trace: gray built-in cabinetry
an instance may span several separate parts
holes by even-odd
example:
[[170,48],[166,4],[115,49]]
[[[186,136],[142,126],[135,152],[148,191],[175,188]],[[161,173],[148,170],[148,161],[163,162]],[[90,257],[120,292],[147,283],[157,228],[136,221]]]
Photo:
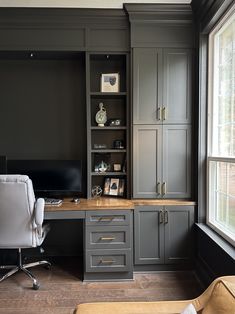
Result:
[[133,55],[133,161],[133,197],[138,198],[190,198],[191,194],[191,131],[192,85],[192,52],[190,49],[174,48],[133,48]]
[[[87,65],[87,133],[87,160],[88,178],[87,176],[88,186],[87,191],[88,197],[92,197],[92,190],[95,186],[99,186],[104,190],[105,179],[110,178],[117,178],[124,183],[124,192],[119,195],[123,197],[129,197],[129,189],[128,185],[129,179],[129,122],[128,114],[129,110],[128,106],[129,100],[128,92],[129,76],[128,68],[129,64],[128,59],[128,54],[124,53],[87,53],[86,63]],[[101,92],[101,74],[118,73],[120,81],[120,86],[118,92]],[[106,111],[107,117],[107,121],[104,126],[98,126],[95,119],[96,114],[99,109],[99,103],[102,103]],[[109,167],[104,171],[99,171],[98,165],[103,162]],[[113,119],[120,119],[120,125],[113,125],[109,123]],[[119,141],[122,147],[115,147],[115,141]],[[114,164],[120,165],[120,170],[115,171]]]
[[136,206],[134,214],[134,222],[135,254],[134,261],[135,265],[169,264],[173,264],[186,263],[191,261],[193,251],[192,242],[192,228],[194,220],[194,206],[174,206]]
[[192,9],[189,5],[160,4],[154,5],[126,4],[125,7],[129,15],[131,26],[131,33],[133,88],[133,112],[132,116],[133,128],[133,183],[132,194],[134,198],[192,198],[191,177],[191,156],[193,97],[193,61],[194,37]]
[[85,254],[84,277],[85,280],[111,279],[133,279],[133,262],[132,251],[133,243],[131,231],[133,227],[132,211],[128,210],[116,210],[109,211],[105,210],[101,211],[87,211],[85,221]]

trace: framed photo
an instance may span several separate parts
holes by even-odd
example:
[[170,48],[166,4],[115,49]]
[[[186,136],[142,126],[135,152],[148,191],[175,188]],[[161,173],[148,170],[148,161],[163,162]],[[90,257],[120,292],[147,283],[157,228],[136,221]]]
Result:
[[101,92],[119,92],[120,90],[120,78],[119,73],[108,73],[106,74],[101,74]]
[[113,196],[123,196],[124,194],[125,183],[124,179],[114,178],[105,178],[103,193],[104,195]]

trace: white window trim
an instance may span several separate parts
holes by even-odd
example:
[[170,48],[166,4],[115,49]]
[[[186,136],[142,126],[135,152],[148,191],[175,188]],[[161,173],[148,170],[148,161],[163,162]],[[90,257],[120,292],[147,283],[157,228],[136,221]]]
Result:
[[210,191],[209,187],[210,177],[210,162],[213,161],[224,162],[228,162],[235,163],[235,158],[231,158],[212,156],[212,118],[214,114],[213,109],[214,109],[213,102],[214,95],[213,94],[213,82],[212,78],[216,75],[214,72],[214,46],[213,48],[214,38],[215,34],[221,33],[227,25],[228,21],[233,14],[235,14],[235,5],[234,4],[230,10],[227,13],[219,22],[209,34],[208,49],[209,47],[208,54],[208,101],[207,124],[207,175],[206,179],[207,183],[206,193],[207,197],[206,196],[207,202],[206,223],[214,230],[232,245],[235,246],[235,240],[233,240],[231,234],[218,228],[215,224],[211,223],[209,207],[210,207]]

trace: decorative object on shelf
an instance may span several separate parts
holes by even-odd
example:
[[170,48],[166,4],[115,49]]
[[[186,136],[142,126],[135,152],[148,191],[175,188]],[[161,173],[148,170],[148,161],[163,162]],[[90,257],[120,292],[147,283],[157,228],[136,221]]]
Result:
[[97,198],[98,198],[102,195],[102,191],[103,192],[101,187],[99,186],[93,186],[92,189],[92,197]]
[[113,148],[116,149],[124,149],[124,145],[123,140],[114,140],[113,144]]
[[106,124],[107,119],[106,108],[105,110],[104,106],[102,102],[98,104],[100,105],[99,106],[100,110],[96,113],[95,119],[99,127],[104,127],[105,122]]
[[101,172],[106,172],[109,168],[108,164],[106,164],[106,163],[102,161],[98,166],[98,171]]
[[125,183],[124,179],[114,178],[105,178],[105,180],[103,192],[104,195],[115,196],[123,196],[124,194],[124,189]]
[[114,171],[121,171],[121,164],[114,164],[113,167]]
[[107,149],[107,145],[105,144],[94,144],[94,149]]
[[110,157],[111,159],[110,153],[95,153],[94,156],[94,171],[98,173],[102,173],[106,172],[110,170]]
[[108,125],[111,126],[120,126],[121,124],[121,119],[109,119],[108,121]]
[[119,92],[119,83],[120,85],[119,73],[109,73],[105,74],[102,74],[101,77],[101,92]]

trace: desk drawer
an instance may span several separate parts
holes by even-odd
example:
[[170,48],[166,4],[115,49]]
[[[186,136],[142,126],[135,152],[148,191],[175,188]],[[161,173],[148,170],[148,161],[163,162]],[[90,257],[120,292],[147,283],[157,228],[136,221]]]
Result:
[[130,223],[130,217],[131,211],[121,210],[108,210],[104,211],[87,211],[86,214],[86,224],[89,225],[129,225]]
[[102,250],[91,250],[93,251],[88,250],[86,253],[86,272],[123,272],[130,271],[131,269],[131,265],[130,250],[106,250],[108,251]]
[[88,226],[86,229],[86,248],[91,249],[91,248],[96,249],[119,249],[130,248],[130,230],[129,226]]

